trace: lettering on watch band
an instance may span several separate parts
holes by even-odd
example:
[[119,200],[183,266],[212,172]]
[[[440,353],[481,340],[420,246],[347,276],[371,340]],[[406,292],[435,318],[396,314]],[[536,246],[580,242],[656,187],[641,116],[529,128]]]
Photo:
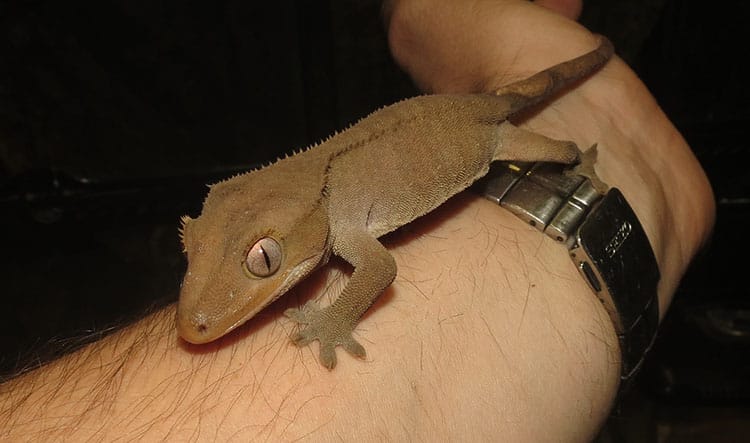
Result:
[[612,188],[605,194],[600,194],[586,177],[564,173],[564,165],[548,163],[494,162],[486,177],[474,185],[477,191],[568,248],[573,263],[603,304],[614,324],[618,337],[622,356],[621,391],[626,388],[643,363],[645,356],[653,344],[658,326],[658,309],[657,286],[660,276],[654,253],[640,223],[618,188]]

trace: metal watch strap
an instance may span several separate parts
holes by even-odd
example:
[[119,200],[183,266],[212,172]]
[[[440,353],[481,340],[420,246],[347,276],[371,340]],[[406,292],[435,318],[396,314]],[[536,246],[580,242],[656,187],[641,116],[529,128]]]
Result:
[[600,194],[586,177],[565,173],[564,165],[545,163],[494,162],[488,175],[476,184],[475,188],[487,198],[507,209],[526,222],[566,246],[576,267],[604,305],[613,322],[618,336],[622,356],[621,390],[627,386],[643,363],[646,354],[653,344],[658,326],[658,312],[657,285],[660,275],[653,251],[640,223],[619,190],[613,187],[605,194]]

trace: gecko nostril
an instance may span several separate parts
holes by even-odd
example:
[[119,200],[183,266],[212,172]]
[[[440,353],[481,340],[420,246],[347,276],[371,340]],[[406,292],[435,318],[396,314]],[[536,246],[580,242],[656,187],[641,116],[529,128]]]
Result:
[[195,313],[192,320],[192,324],[194,325],[196,331],[201,335],[205,334],[208,330],[208,324],[206,316],[204,313],[200,312],[201,313]]

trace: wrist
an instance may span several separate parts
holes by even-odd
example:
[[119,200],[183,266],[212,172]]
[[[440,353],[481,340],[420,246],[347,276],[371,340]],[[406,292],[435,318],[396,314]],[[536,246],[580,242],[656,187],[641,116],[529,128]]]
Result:
[[[597,143],[599,154],[595,170],[607,184],[620,188],[638,217],[651,243],[662,275],[659,285],[660,313],[664,314],[679,283],[691,260],[707,240],[713,226],[715,209],[711,188],[706,176],[686,142],[659,107],[647,89],[632,71],[616,56],[603,70],[577,89],[578,93],[567,99],[563,97],[555,105],[566,114],[579,117],[568,118],[563,126],[565,136],[574,140],[582,147]],[[529,125],[542,125],[555,136],[556,129],[541,117],[538,121],[530,120]]]

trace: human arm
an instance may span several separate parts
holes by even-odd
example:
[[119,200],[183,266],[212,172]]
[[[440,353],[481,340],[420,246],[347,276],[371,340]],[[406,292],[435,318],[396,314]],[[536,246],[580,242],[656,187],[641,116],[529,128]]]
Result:
[[[370,360],[364,363],[345,356],[333,373],[320,367],[312,349],[297,350],[287,339],[293,329],[280,313],[324,289],[327,273],[320,273],[247,325],[214,344],[191,347],[180,342],[174,333],[172,308],[2,387],[0,427],[9,439],[57,436],[77,440],[94,437],[248,440],[254,437],[289,440],[306,435],[315,440],[363,437],[397,440],[409,438],[535,440],[588,440],[606,417],[617,385],[619,352],[610,320],[570,262],[565,250],[494,205],[465,193],[386,241],[399,266],[399,277],[361,323],[359,338],[369,342]],[[575,140],[581,145],[600,142],[600,176],[624,191],[647,230],[662,268],[661,303],[663,312],[686,265],[709,232],[712,220],[711,191],[685,143],[631,72],[617,61],[525,124],[547,135]],[[502,45],[472,55],[491,75],[467,62],[453,63],[421,48],[424,59],[466,69],[451,74],[452,83],[440,83],[444,69],[427,68],[425,73],[411,67],[397,39],[404,26],[414,30],[415,23],[400,22],[407,10],[395,10],[390,31],[396,57],[430,90],[480,90],[515,79],[591,48],[589,36],[575,25],[520,2],[471,2],[484,9],[449,11],[461,2],[438,2],[416,16],[424,29],[411,40],[449,48],[456,35],[478,34],[471,42],[500,41]],[[525,32],[493,38],[493,33],[513,29],[503,21],[510,20],[520,29],[537,26],[556,44],[566,47],[535,54]],[[401,2],[400,8],[421,6],[417,0]],[[450,12],[451,21],[431,21]]]

